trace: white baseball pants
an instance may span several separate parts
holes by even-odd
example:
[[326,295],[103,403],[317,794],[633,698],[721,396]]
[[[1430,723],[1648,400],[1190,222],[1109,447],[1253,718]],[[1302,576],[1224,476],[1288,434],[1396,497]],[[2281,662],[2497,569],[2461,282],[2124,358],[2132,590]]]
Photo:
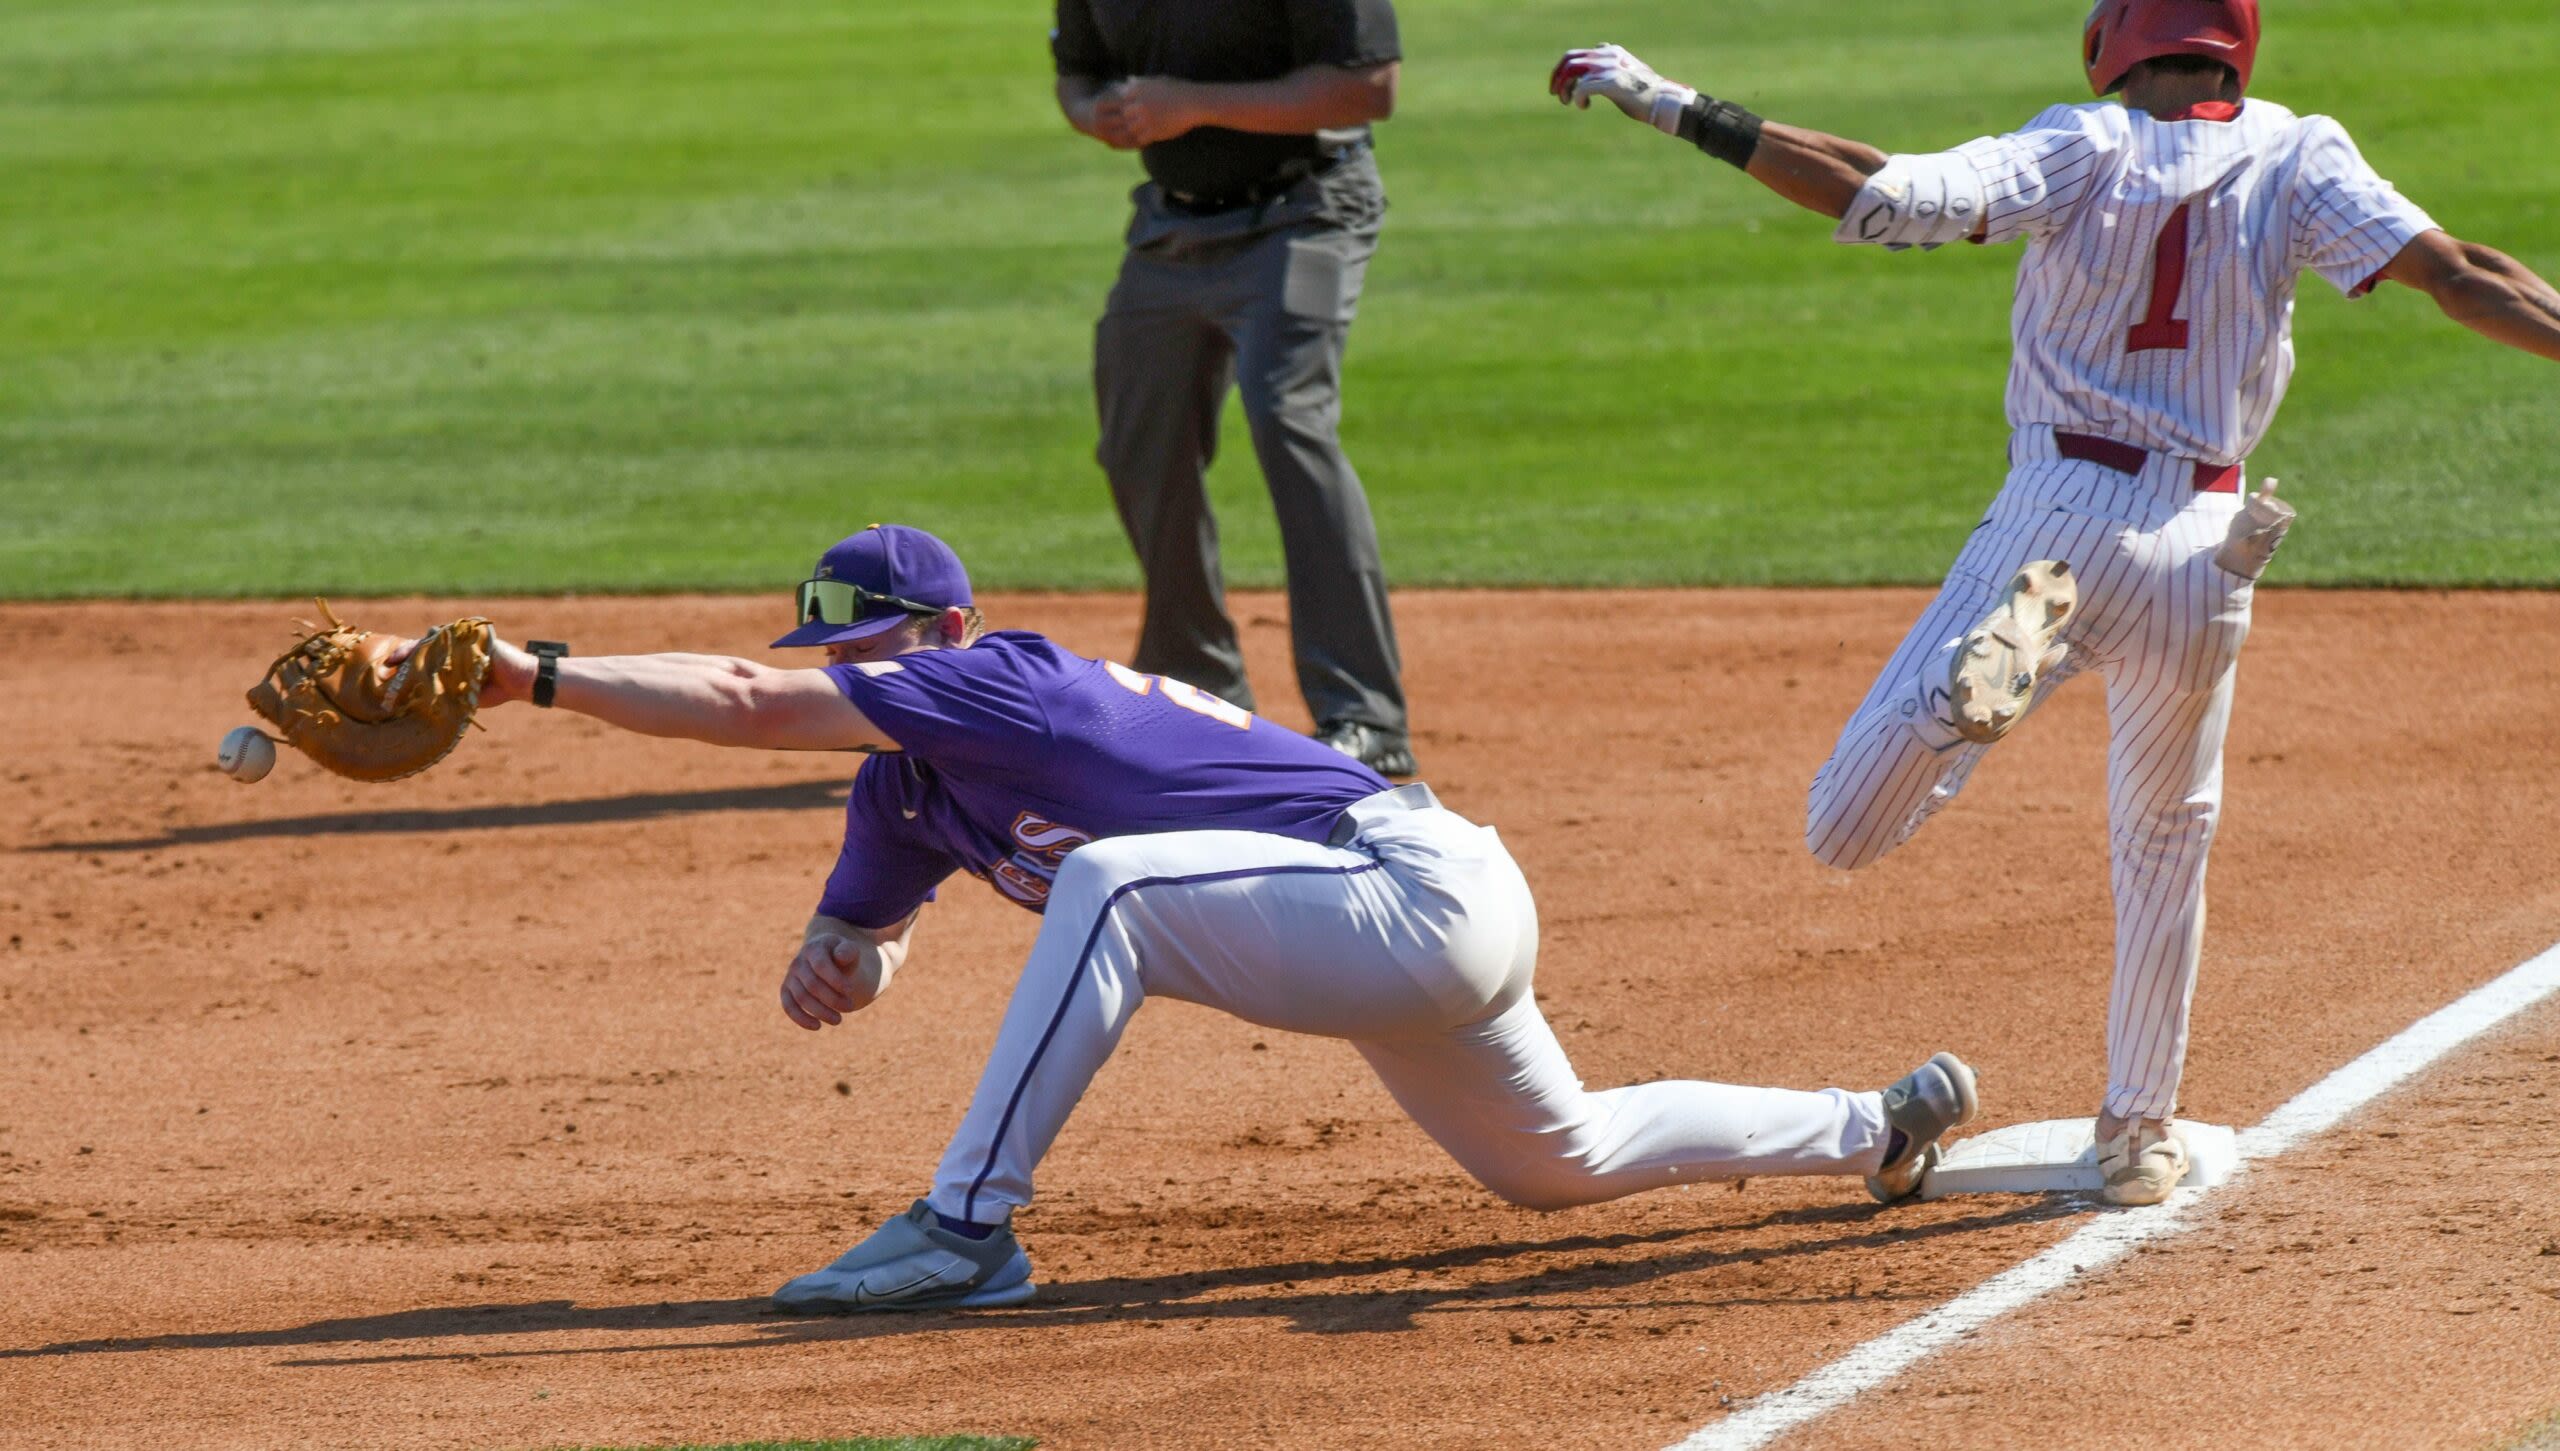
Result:
[[1102,839],[1068,856],[965,1119],[944,1158],[929,1202],[938,1213],[985,1223],[1031,1201],[1034,1170],[1140,1005],[1151,995],[1196,1002],[1270,1028],[1352,1040],[1401,1107],[1475,1178],[1509,1201],[1543,1210],[1597,1202],[1660,1186],[1744,1175],[1874,1173],[1890,1137],[1879,1093],[1769,1089],[1672,1080],[1591,1093],[1583,1088],[1531,994],[1538,928],[1529,889],[1496,834],[1438,806],[1424,786],[1384,792],[1352,808],[1347,844],[1327,847],[1257,832],[1201,831]]
[[2036,701],[2081,669],[2095,668],[2107,681],[2110,733],[2108,802],[2117,959],[2109,1008],[2107,1113],[2164,1118],[2175,1110],[2205,919],[2204,876],[2222,800],[2221,762],[2240,647],[2248,631],[2253,584],[2213,560],[2244,497],[2194,491],[2190,464],[2153,455],[2138,476],[2057,456],[2047,428],[2017,434],[2009,478],[1942,585],[1850,719],[1810,788],[1806,843],[1819,860],[1846,870],[1869,864],[1911,836],[1930,814],[1955,797],[1987,747],[1961,741],[1944,724],[1951,656],[2024,563],[2063,559],[2079,578],[2079,612],[2060,637],[2068,653],[2040,682]]

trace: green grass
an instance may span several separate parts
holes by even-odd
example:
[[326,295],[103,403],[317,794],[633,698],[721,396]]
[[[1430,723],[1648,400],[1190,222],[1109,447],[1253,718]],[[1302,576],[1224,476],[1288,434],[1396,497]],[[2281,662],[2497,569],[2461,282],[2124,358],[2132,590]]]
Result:
[[[1090,457],[1089,328],[1112,271],[1133,163],[1066,132],[1047,100],[1046,0],[945,0],[933,6],[584,0],[12,0],[0,22],[0,596],[778,587],[842,531],[891,516],[945,531],[989,586],[1118,587],[1136,578]],[[1727,0],[1713,15],[1671,0],[1407,0],[1404,102],[1380,142],[1395,209],[1352,345],[1347,424],[1400,583],[1932,582],[1998,481],[2010,249],[1891,256],[1829,245],[1824,224],[1617,116],[1563,114],[1540,88],[1560,47],[1607,37],[1769,113],[1911,149],[1950,145],[2076,95],[2076,6],[2020,0],[1916,8],[1883,0]],[[2288,479],[2305,510],[2279,580],[2560,584],[2560,371],[2463,334],[2406,291],[2350,307],[2314,280],[2303,287],[2296,392],[2257,466]],[[2346,119],[2378,166],[2449,226],[2560,273],[2560,11],[2506,0],[2301,0],[2271,18],[2259,90]],[[1238,419],[1215,480],[1236,581],[1277,579],[1276,539]]]

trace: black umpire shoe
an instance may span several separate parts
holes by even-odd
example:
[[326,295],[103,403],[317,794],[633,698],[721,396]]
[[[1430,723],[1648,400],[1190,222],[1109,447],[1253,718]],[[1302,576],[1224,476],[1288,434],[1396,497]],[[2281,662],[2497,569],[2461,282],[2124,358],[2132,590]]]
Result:
[[1362,722],[1345,720],[1322,725],[1313,737],[1319,742],[1356,759],[1382,775],[1393,778],[1410,778],[1416,774],[1416,762],[1409,743],[1389,737],[1377,727]]

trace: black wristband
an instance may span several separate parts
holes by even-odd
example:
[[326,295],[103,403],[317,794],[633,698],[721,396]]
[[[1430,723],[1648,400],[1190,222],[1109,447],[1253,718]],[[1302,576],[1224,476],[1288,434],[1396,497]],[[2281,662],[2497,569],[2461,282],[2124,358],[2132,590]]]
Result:
[[1763,119],[1739,106],[1700,93],[1679,115],[1677,135],[1708,154],[1746,170],[1758,145]]
[[537,671],[531,695],[531,704],[541,708],[553,707],[558,680],[558,660],[571,652],[565,642],[535,640],[526,642],[526,649],[538,658]]

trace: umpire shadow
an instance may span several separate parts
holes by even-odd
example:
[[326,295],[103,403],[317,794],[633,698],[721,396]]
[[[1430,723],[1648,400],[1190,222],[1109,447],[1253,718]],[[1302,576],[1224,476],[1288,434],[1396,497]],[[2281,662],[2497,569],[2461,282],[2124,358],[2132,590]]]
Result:
[[682,792],[657,792],[578,800],[485,806],[347,812],[175,828],[158,836],[57,842],[19,848],[30,853],[94,853],[142,851],[268,838],[414,834],[449,831],[646,821],[682,815],[717,812],[810,810],[842,805],[851,771],[844,776],[763,786]]
[[[590,1306],[567,1300],[429,1307],[273,1329],[117,1337],[0,1350],[0,1360],[146,1351],[321,1347],[571,1333],[644,1334],[752,1326],[755,1333],[591,1346],[413,1351],[287,1359],[280,1365],[306,1368],[434,1361],[741,1349],[910,1335],[1114,1323],[1280,1319],[1301,1334],[1385,1333],[1414,1329],[1418,1314],[1719,1307],[1771,1303],[1807,1304],[1935,1299],[1934,1291],[1855,1290],[1830,1294],[1622,1298],[1624,1292],[1697,1271],[1901,1245],[2066,1217],[2086,1209],[2074,1200],[2037,1198],[2014,1207],[1906,1228],[1890,1226],[1875,1205],[1848,1205],[1780,1211],[1747,1222],[1632,1233],[1483,1243],[1421,1253],[1272,1263],[1173,1274],[1052,1282],[1027,1306],[1009,1309],[809,1317],[778,1312],[766,1297]],[[1606,1256],[1573,1265],[1533,1269],[1456,1286],[1401,1289],[1362,1283],[1327,1290],[1323,1283],[1461,1270],[1554,1253]],[[1753,1229],[1838,1226],[1841,1232],[1766,1246],[1720,1250],[1715,1242]]]

